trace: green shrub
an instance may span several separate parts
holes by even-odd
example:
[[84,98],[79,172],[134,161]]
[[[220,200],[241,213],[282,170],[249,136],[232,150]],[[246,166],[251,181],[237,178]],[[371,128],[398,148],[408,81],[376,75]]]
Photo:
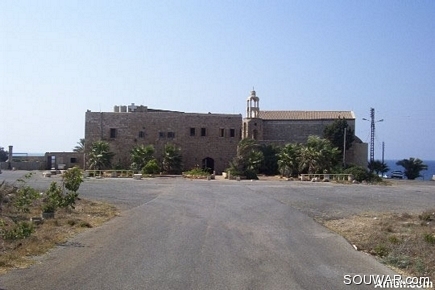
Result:
[[185,175],[194,176],[207,176],[211,174],[207,171],[200,168],[195,168],[193,169],[186,172],[185,171]]
[[258,180],[258,177],[255,171],[251,170],[246,170],[243,175],[247,178],[245,179],[251,179]]
[[374,251],[375,254],[380,257],[384,257],[388,255],[389,253],[389,249],[383,244],[379,244],[375,246]]
[[76,225],[77,221],[73,219],[69,220],[67,222],[68,225],[72,226]]
[[400,241],[398,237],[394,235],[393,235],[388,238],[388,239],[390,243],[394,244],[398,244]]
[[419,214],[419,219],[423,221],[430,221],[434,219],[432,215],[433,215],[432,212],[428,211],[423,212],[420,216]]
[[17,190],[16,196],[14,199],[14,205],[18,210],[22,212],[26,212],[26,213],[30,211],[30,207],[35,200],[39,197],[39,193],[36,190],[29,186],[23,186]]
[[23,239],[28,237],[34,232],[34,228],[32,223],[24,222],[24,221],[16,224],[14,228],[8,230],[6,229],[1,230],[1,234],[2,236],[5,240],[14,240]]
[[424,236],[424,240],[428,243],[432,245],[435,245],[435,236],[433,234],[429,233],[425,233]]
[[19,211],[27,213],[30,211],[30,207],[33,203],[39,196],[39,193],[33,188],[27,185],[26,184],[26,180],[30,179],[32,177],[33,173],[29,173],[29,174],[24,175],[24,177],[17,180],[18,184],[18,189],[16,190],[16,194],[14,198],[13,199],[13,204],[17,209]]
[[72,168],[71,168],[64,172],[63,177],[63,182],[66,189],[73,192],[77,192],[80,186],[83,181],[83,177],[82,170],[76,167]]
[[92,228],[92,226],[89,222],[83,221],[81,221],[79,225],[79,226],[83,228],[84,227],[88,228]]
[[161,170],[156,159],[151,159],[153,160],[148,161],[146,165],[143,167],[142,172],[144,174],[158,174]]
[[405,255],[387,255],[389,256],[385,257],[384,262],[388,264],[396,267],[400,269],[404,269],[408,268],[411,264],[411,261],[409,257]]
[[361,182],[368,179],[369,175],[368,171],[363,167],[359,166],[355,166],[345,169],[344,172],[346,174],[352,174],[355,180],[359,182]]
[[235,168],[231,168],[233,167],[226,169],[225,171],[231,175],[231,177],[239,176],[243,175],[242,172],[239,171]]

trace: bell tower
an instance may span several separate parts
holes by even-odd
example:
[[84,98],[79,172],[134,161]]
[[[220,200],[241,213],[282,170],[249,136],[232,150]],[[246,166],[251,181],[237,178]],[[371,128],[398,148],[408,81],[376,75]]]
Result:
[[243,123],[243,127],[242,138],[250,138],[256,140],[263,140],[263,124],[262,119],[259,118],[260,109],[259,108],[259,98],[256,94],[254,87],[250,94],[250,95],[247,99],[246,118],[244,118]]
[[259,97],[257,97],[254,88],[253,89],[250,95],[247,100],[247,114],[246,118],[258,118],[259,114]]

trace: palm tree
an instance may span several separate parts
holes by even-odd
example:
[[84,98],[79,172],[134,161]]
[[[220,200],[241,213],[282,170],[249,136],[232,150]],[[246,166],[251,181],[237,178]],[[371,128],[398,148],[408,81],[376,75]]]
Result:
[[368,167],[370,171],[371,172],[375,171],[378,176],[380,172],[382,174],[390,170],[389,169],[388,165],[384,162],[383,164],[380,160],[369,161]]
[[301,146],[298,144],[294,143],[292,144],[288,144],[283,147],[281,151],[277,154],[278,158],[278,167],[281,174],[282,175],[288,177],[298,173],[299,165],[299,159],[301,150]]
[[300,171],[307,170],[309,174],[329,172],[338,164],[339,150],[338,148],[333,146],[329,140],[321,138],[317,136],[309,136],[306,145],[301,147],[300,156]]
[[269,145],[263,145],[259,148],[260,150],[263,154],[263,160],[260,167],[259,172],[263,173],[267,175],[273,175],[277,174],[278,170],[278,155],[276,155],[280,152],[281,148],[277,146],[272,144],[267,144]]
[[163,163],[162,161],[163,169],[168,173],[180,173],[182,168],[182,160],[181,149],[172,144],[166,144],[165,147],[163,157]]
[[113,158],[114,154],[114,153],[110,151],[110,148],[108,143],[104,141],[96,141],[91,145],[91,149],[89,154],[88,157],[88,165],[90,169],[94,169],[99,170],[110,168],[111,164],[111,159]]
[[85,140],[84,138],[80,138],[79,142],[76,143],[79,144],[75,146],[73,150],[74,152],[83,153],[84,153],[85,149]]
[[263,154],[260,150],[258,145],[255,140],[247,138],[240,140],[237,149],[237,155],[230,164],[232,171],[245,175],[247,171],[257,171],[260,166],[263,159]]
[[132,164],[131,165],[132,168],[137,171],[142,170],[142,169],[149,161],[153,159],[153,156],[155,151],[153,145],[139,145],[135,147],[130,151],[130,152]]
[[405,170],[404,173],[407,178],[411,180],[413,180],[416,178],[421,177],[420,172],[423,170],[427,170],[428,166],[425,164],[423,164],[423,161],[417,158],[412,158],[412,157],[408,159],[403,159],[397,162],[396,161],[396,165],[402,166]]

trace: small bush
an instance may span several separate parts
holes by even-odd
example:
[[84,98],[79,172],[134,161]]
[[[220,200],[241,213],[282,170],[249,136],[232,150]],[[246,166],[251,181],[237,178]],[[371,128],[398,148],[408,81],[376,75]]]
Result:
[[429,211],[427,211],[423,212],[420,216],[419,214],[419,219],[422,221],[430,221],[434,220],[434,215],[433,213]]
[[368,179],[369,174],[367,170],[364,168],[360,166],[354,166],[344,170],[344,173],[347,174],[352,174],[355,180],[359,182],[361,182]]
[[433,234],[429,233],[425,233],[424,236],[424,240],[428,243],[432,245],[435,245],[435,236]]
[[417,274],[422,276],[423,275],[427,275],[427,268],[425,264],[422,260],[423,259],[418,258],[415,262],[414,268]]
[[192,176],[208,176],[209,174],[209,172],[204,170],[200,168],[195,168],[189,171],[185,172],[185,175]]
[[2,237],[6,240],[14,240],[23,239],[28,237],[34,232],[34,228],[32,223],[24,222],[18,222],[20,223],[16,224],[14,228],[7,230],[9,229],[3,229],[1,232]]
[[394,234],[392,237],[391,235],[388,239],[390,243],[394,244],[398,244],[400,242],[399,237],[398,239],[396,235],[395,237]]
[[79,225],[80,227],[91,228],[92,228],[92,226],[89,222],[83,221],[81,221]]
[[146,165],[143,167],[142,172],[144,174],[158,174],[160,171],[160,167],[156,159],[151,159],[153,160],[148,161]]
[[389,254],[389,250],[388,247],[387,247],[383,244],[379,244],[375,246],[374,251],[375,254],[380,257],[385,257]]
[[404,269],[408,268],[411,264],[411,261],[409,257],[405,255],[387,255],[389,256],[385,257],[384,262],[388,264],[396,267],[400,269]]
[[246,170],[243,175],[247,178],[245,179],[251,179],[258,180],[258,177],[255,171],[251,170]]

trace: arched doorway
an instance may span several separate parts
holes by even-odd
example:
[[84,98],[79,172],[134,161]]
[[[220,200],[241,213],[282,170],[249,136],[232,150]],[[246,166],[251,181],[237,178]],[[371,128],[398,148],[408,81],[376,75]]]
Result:
[[207,158],[202,159],[202,169],[208,171],[209,173],[213,173],[214,169],[214,159],[209,157],[205,157]]

